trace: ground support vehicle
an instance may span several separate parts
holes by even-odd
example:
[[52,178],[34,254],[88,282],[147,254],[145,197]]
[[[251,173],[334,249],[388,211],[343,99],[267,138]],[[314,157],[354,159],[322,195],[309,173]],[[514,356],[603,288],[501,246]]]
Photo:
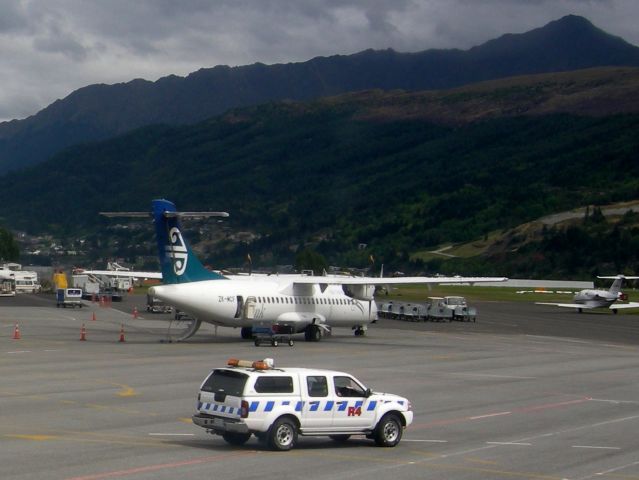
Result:
[[467,321],[476,321],[476,316],[477,312],[475,307],[469,307],[466,300],[464,297],[456,296],[444,297],[444,304],[448,309],[452,311],[452,320]]
[[15,280],[12,278],[0,278],[0,296],[14,297],[16,295],[16,291]]
[[150,313],[172,313],[172,306],[165,304],[165,303],[149,294],[147,294],[146,311]]
[[449,308],[445,301],[445,298],[441,297],[429,297],[430,304],[428,312],[428,319],[437,322],[446,321],[450,322],[453,318],[453,310]]
[[292,336],[294,332],[291,326],[268,322],[260,322],[253,325],[252,332],[255,346],[259,346],[263,344],[267,343],[276,348],[281,343],[288,343],[288,345],[292,347],[294,343]]
[[406,398],[391,394],[374,392],[348,373],[330,370],[303,368],[275,368],[272,359],[254,362],[230,359],[227,367],[214,369],[201,384],[197,404],[197,412],[192,418],[194,424],[203,428],[209,433],[220,435],[230,444],[239,445],[246,443],[253,434],[273,450],[289,450],[296,445],[299,436],[327,436],[337,442],[345,442],[353,435],[363,435],[374,440],[377,445],[385,447],[394,447],[400,442],[404,429],[413,422],[412,406]]
[[76,288],[67,288],[63,289],[61,288],[56,290],[56,307],[63,307],[65,308],[70,307],[74,308],[76,307],[80,308],[83,306],[82,299],[82,289]]

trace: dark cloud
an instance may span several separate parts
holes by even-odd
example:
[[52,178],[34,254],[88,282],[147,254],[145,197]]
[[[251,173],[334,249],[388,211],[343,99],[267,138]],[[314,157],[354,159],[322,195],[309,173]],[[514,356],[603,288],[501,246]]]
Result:
[[185,75],[200,68],[219,64],[280,63],[306,60],[315,56],[352,53],[369,48],[393,48],[400,51],[416,51],[432,48],[468,48],[506,33],[524,32],[571,13],[585,16],[598,26],[635,44],[639,44],[639,33],[635,25],[639,12],[639,3],[634,0],[180,0],[0,0],[0,83],[0,119],[20,118],[31,114],[80,87],[93,83],[115,83],[137,78],[155,79],[170,74]]

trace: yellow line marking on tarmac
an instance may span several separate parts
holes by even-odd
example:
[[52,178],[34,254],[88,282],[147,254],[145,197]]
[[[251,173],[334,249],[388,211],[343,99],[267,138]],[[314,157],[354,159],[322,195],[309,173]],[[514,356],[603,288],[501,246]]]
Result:
[[97,381],[97,383],[105,384],[117,387],[121,389],[117,394],[117,396],[122,397],[131,397],[139,395],[134,388],[128,385],[124,384],[117,383],[109,381]]
[[60,437],[52,435],[34,434],[6,434],[5,436],[9,438],[24,439],[24,440],[41,441],[54,440]]
[[179,421],[183,423],[190,424],[192,424],[193,423],[192,418],[181,417],[183,418],[179,418]]
[[484,460],[484,459],[469,457],[467,457],[463,460],[473,463],[477,463],[487,465],[498,465],[498,462],[494,461]]
[[142,437],[128,436],[122,436],[98,434],[94,434],[90,432],[78,432],[70,431],[68,432],[62,432],[56,435],[46,434],[4,434],[4,438],[10,438],[22,440],[39,441],[53,441],[51,440],[86,443],[122,445],[161,447],[173,447],[160,438],[156,440],[147,436]]

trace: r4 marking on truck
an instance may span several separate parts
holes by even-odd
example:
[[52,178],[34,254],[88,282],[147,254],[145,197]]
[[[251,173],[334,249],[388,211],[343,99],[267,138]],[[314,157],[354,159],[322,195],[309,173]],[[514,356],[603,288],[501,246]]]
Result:
[[357,406],[359,407],[348,407],[347,414],[349,416],[361,416],[362,410],[361,412],[361,407]]

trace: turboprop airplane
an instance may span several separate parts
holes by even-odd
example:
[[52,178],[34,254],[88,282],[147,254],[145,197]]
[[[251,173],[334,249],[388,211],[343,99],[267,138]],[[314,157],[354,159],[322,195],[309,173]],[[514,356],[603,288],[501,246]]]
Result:
[[[242,339],[252,338],[252,327],[264,323],[289,327],[295,333],[304,333],[306,341],[318,341],[334,326],[350,327],[357,336],[365,335],[368,325],[377,319],[377,307],[373,297],[377,285],[493,282],[506,281],[504,277],[407,277],[395,278],[291,275],[252,275],[228,276],[206,269],[193,252],[183,235],[179,219],[185,217],[229,216],[224,212],[178,212],[172,202],[161,199],[152,201],[152,214],[155,227],[163,284],[149,288],[150,295],[192,316],[195,320],[188,332],[181,339],[187,338],[195,333],[203,322],[221,326],[240,327]],[[141,217],[149,214],[138,212],[104,212],[108,217]]]
[[624,280],[630,280],[639,279],[639,276],[631,276],[618,275],[614,276],[599,276],[596,278],[605,279],[615,279],[609,290],[591,289],[585,289],[576,293],[573,298],[573,303],[559,303],[535,302],[541,305],[549,305],[567,308],[576,308],[579,313],[582,313],[583,309],[606,308],[611,309],[615,315],[619,309],[639,308],[639,302],[618,303],[619,300],[625,300],[624,295],[620,290]]

